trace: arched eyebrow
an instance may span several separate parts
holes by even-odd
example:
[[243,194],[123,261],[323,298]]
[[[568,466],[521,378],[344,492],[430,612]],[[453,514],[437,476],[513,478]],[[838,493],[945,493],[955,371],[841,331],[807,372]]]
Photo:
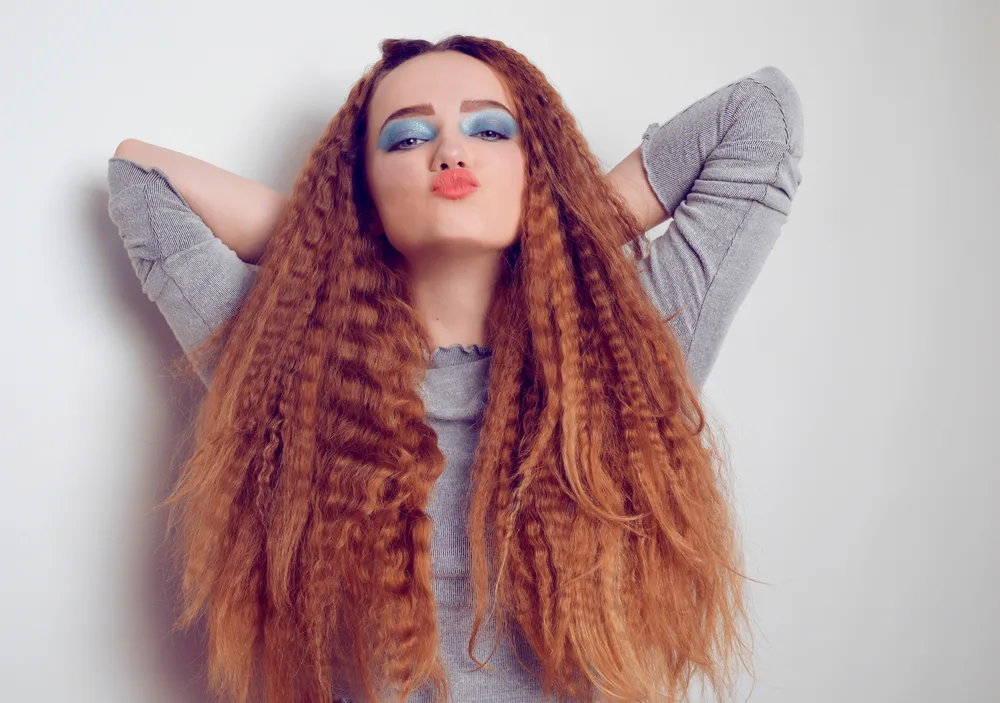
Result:
[[[432,105],[428,103],[423,103],[402,108],[389,115],[383,123],[379,131],[381,132],[387,123],[395,119],[412,115],[433,115],[435,112]],[[461,112],[472,112],[491,107],[498,108],[507,112],[513,117],[513,113],[508,107],[497,101],[489,99],[464,100],[461,105]]]

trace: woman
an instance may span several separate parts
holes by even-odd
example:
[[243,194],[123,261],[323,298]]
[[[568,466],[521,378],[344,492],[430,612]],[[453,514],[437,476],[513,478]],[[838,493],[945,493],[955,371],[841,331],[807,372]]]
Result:
[[[181,527],[176,553],[184,572],[182,629],[207,614],[210,687],[239,701],[365,700],[541,701],[549,697],[631,701],[678,700],[697,676],[723,697],[748,649],[740,551],[721,465],[697,396],[731,321],[784,224],[801,177],[802,119],[798,94],[780,70],[768,66],[701,99],[664,125],[650,124],[635,152],[604,176],[570,114],[537,67],[499,41],[456,35],[440,42],[385,40],[382,58],[357,82],[310,156],[287,201],[255,184],[241,182],[258,206],[253,224],[213,215],[214,232],[189,204],[205,194],[178,191],[164,168],[195,169],[178,154],[127,141],[109,163],[110,209],[147,294],[163,313],[208,389],[197,421],[198,443],[170,500],[172,524]],[[637,236],[670,217],[670,229],[643,253]],[[490,635],[485,649],[476,650],[481,625]]]

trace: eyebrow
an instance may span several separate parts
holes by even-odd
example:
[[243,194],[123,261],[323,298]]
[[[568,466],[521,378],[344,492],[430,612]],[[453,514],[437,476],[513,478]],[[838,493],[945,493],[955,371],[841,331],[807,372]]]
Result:
[[[423,103],[402,108],[394,112],[387,117],[379,131],[380,133],[384,129],[385,125],[391,121],[405,116],[414,115],[434,115],[435,112],[432,105],[428,103]],[[511,114],[511,110],[501,103],[497,101],[489,99],[464,100],[461,105],[461,112],[470,112],[480,110],[489,107],[499,108]]]

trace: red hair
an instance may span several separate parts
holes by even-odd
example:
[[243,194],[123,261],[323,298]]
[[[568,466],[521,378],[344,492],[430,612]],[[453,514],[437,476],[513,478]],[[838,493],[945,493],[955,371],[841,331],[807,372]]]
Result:
[[426,511],[430,488],[446,464],[417,390],[429,365],[429,337],[413,306],[398,252],[369,228],[375,211],[364,186],[364,141],[370,98],[384,75],[413,56],[432,51],[457,50],[485,62],[510,90],[526,156],[526,184],[518,239],[508,250],[488,320],[489,398],[471,471],[473,490],[468,524],[475,625],[469,641],[470,657],[481,622],[491,609],[499,634],[507,625],[519,628],[539,658],[546,695],[626,701],[676,701],[698,674],[721,695],[733,684],[733,665],[747,653],[741,556],[723,465],[675,336],[648,297],[622,243],[640,257],[640,225],[606,180],[570,112],[538,68],[499,41],[456,35],[442,41],[384,40],[381,58],[356,83],[307,160],[242,307],[190,356],[200,368],[215,370],[195,423],[197,444],[168,500],[185,605],[174,627],[187,630],[203,612],[209,633],[208,666],[211,690],[239,702],[292,703],[330,700],[332,671],[351,672],[355,686],[370,702],[401,700],[427,681],[435,687],[435,700],[447,700],[448,686],[438,647],[430,549],[433,524]]

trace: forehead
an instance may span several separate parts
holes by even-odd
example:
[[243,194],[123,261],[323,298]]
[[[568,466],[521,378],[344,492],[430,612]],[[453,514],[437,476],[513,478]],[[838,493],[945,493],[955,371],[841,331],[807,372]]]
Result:
[[369,108],[369,132],[377,130],[387,116],[397,109],[420,103],[431,103],[437,112],[448,111],[458,111],[462,101],[469,99],[495,99],[513,108],[505,88],[489,66],[475,58],[455,51],[429,53],[417,56],[396,67],[383,78],[373,94]]

